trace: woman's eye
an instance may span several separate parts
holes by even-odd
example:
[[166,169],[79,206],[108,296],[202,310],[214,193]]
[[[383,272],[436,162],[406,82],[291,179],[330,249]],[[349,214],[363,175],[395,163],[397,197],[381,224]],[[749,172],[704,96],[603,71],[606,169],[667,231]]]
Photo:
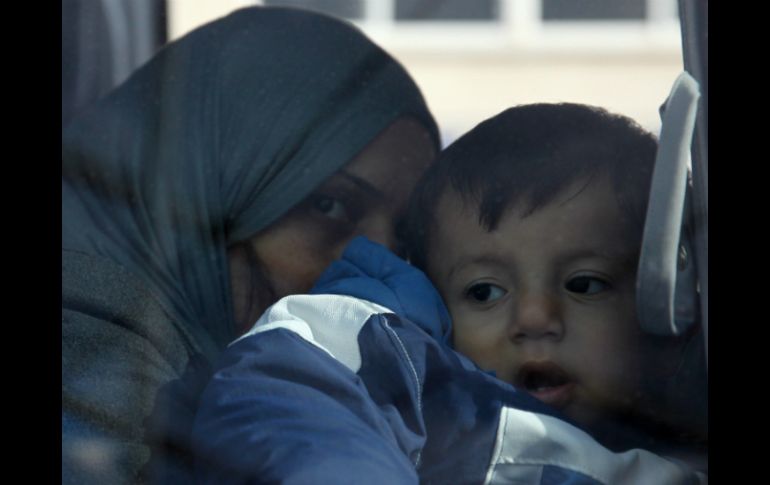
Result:
[[572,278],[565,283],[565,288],[570,292],[585,295],[593,295],[608,290],[611,285],[606,281],[596,277],[590,276],[578,276]]
[[346,222],[350,220],[350,216],[344,203],[339,200],[329,196],[323,195],[318,195],[314,197],[312,204],[313,208],[325,216],[332,219]]
[[496,285],[489,283],[480,283],[472,285],[466,292],[466,295],[473,300],[484,303],[494,301],[499,299],[505,295],[506,291],[502,288]]

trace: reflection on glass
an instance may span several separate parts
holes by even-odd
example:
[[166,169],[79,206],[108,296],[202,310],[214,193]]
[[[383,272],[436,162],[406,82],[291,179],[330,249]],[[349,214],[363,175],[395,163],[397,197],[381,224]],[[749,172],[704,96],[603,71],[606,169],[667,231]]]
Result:
[[265,0],[263,5],[271,6],[296,7],[325,13],[329,15],[352,20],[363,18],[364,9],[363,0]]
[[499,0],[475,0],[471,2],[464,0],[450,0],[438,2],[430,0],[396,0],[396,20],[419,20],[440,21],[453,20],[465,21],[494,20],[498,17],[500,9]]
[[572,20],[643,20],[647,14],[647,0],[542,0],[542,19],[549,21]]

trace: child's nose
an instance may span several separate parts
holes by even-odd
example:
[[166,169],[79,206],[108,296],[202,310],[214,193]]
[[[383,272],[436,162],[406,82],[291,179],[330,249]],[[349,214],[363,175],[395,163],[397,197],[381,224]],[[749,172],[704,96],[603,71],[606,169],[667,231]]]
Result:
[[564,337],[564,328],[558,303],[554,297],[544,294],[525,294],[520,297],[509,326],[509,339],[515,343],[520,343],[530,339],[547,339],[558,341]]

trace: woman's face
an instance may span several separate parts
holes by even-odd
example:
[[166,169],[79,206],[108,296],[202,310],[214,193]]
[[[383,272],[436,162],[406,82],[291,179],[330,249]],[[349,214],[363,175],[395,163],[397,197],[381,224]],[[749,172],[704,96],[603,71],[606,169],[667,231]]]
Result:
[[404,118],[395,122],[370,143],[359,155],[276,222],[250,239],[228,249],[230,273],[235,319],[239,335],[248,330],[268,306],[287,295],[307,292],[326,267],[340,256],[348,241],[356,236],[363,235],[392,249],[396,249],[396,225],[405,211],[409,196],[419,177],[436,155],[429,132],[414,120]]

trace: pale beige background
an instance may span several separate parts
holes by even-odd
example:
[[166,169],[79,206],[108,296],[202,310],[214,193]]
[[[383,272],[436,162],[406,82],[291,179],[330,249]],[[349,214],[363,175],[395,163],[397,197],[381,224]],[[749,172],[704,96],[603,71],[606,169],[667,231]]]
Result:
[[[518,25],[515,33],[491,29],[487,26],[474,26],[443,29],[413,27],[397,29],[390,26],[358,24],[366,33],[403,63],[419,84],[442,129],[445,142],[449,142],[481,121],[513,105],[534,102],[570,101],[598,105],[633,118],[649,130],[657,133],[660,126],[658,108],[665,99],[675,79],[682,69],[678,25],[674,20],[652,28],[620,24],[607,29],[606,24],[593,28],[563,29],[555,34],[539,26]],[[226,14],[235,9],[260,3],[247,0],[169,0],[169,35],[173,39],[203,23]],[[503,0],[504,4],[518,8],[532,4],[532,0]],[[674,0],[648,0],[663,9],[675,8]]]

